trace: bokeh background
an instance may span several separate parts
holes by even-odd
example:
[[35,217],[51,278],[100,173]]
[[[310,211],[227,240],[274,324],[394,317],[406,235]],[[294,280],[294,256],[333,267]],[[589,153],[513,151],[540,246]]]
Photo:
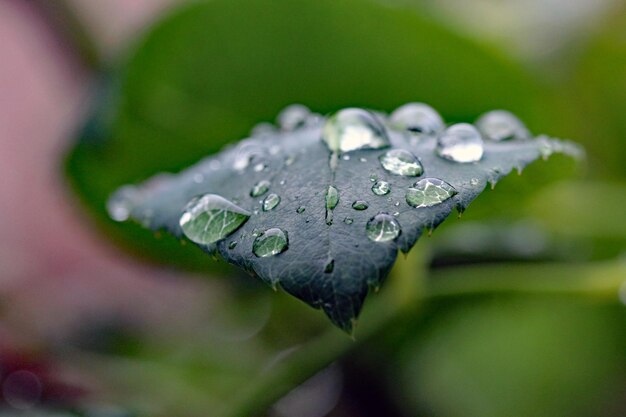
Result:
[[[626,416],[626,4],[621,0],[198,0],[0,0],[0,341],[0,415],[366,417],[373,416],[497,417]],[[533,132],[573,139],[587,148],[588,160],[581,164],[559,157],[537,163],[482,195],[459,220],[449,220],[398,263],[385,288],[368,302],[354,341],[329,325],[321,314],[170,237],[152,234],[133,224],[114,224],[105,213],[106,197],[119,185],[142,180],[160,171],[177,171],[243,136],[258,122],[273,121],[280,109],[297,101],[322,114],[350,105],[389,111],[408,101],[425,101],[439,110],[448,122],[472,121],[484,111],[502,107],[518,114]]]

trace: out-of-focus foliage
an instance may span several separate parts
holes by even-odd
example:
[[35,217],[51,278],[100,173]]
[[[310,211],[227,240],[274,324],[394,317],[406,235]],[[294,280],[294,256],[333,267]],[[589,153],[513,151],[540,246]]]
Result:
[[[390,111],[401,103],[418,100],[427,102],[438,108],[448,121],[471,121],[486,109],[505,108],[515,112],[533,128],[534,121],[548,117],[536,103],[542,103],[543,92],[529,76],[492,50],[477,45],[456,35],[430,19],[421,17],[409,9],[396,8],[361,0],[311,0],[294,2],[287,0],[218,0],[191,4],[161,22],[131,51],[128,61],[113,73],[100,98],[100,107],[82,133],[80,142],[69,158],[68,169],[74,184],[88,206],[103,219],[106,198],[118,185],[143,179],[161,170],[176,171],[221,148],[226,142],[244,137],[256,122],[271,120],[285,105],[300,102],[322,113],[349,106],[370,107]],[[175,240],[167,237],[157,240],[136,225],[107,228],[135,251],[190,268],[207,264],[194,250],[182,250]]]

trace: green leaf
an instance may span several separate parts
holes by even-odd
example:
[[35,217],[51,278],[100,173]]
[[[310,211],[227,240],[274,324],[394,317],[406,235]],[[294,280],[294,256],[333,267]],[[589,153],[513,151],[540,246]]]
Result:
[[[346,109],[327,119],[290,107],[279,116],[280,120],[298,119],[300,123],[283,123],[283,130],[269,128],[176,175],[161,174],[137,188],[123,187],[111,200],[110,208],[119,221],[129,216],[155,230],[163,228],[178,237],[186,235],[208,252],[217,253],[228,262],[243,268],[274,287],[278,286],[316,308],[321,308],[338,327],[350,332],[369,290],[378,288],[393,265],[399,250],[407,252],[425,230],[435,229],[456,207],[461,213],[489,182],[493,185],[506,174],[552,152],[580,155],[582,151],[574,144],[544,137],[529,139],[525,130],[509,140],[484,140],[472,125],[457,124],[438,134],[415,132],[428,130],[397,117],[398,111],[389,119],[384,115],[357,109]],[[270,210],[264,209],[268,197],[280,200]],[[483,125],[482,133],[488,137],[491,131]],[[237,228],[230,227],[233,218],[238,220]],[[429,107],[429,116],[438,117]]]
[[158,240],[134,224],[113,225],[107,218],[104,208],[107,197],[122,184],[140,181],[161,170],[178,171],[209,153],[218,151],[225,143],[243,137],[255,123],[272,118],[283,106],[299,101],[324,113],[354,105],[391,110],[403,102],[417,99],[431,103],[455,121],[471,120],[481,112],[493,108],[508,108],[534,124],[546,115],[542,91],[526,73],[493,51],[455,34],[448,28],[407,8],[393,7],[366,0],[215,0],[192,2],[159,23],[131,50],[126,60],[103,80],[103,88],[95,98],[99,105],[68,159],[67,170],[74,187],[105,230],[121,245],[141,256],[172,263],[188,269],[215,269],[218,263],[207,262],[200,252],[181,247],[178,242],[165,236]]

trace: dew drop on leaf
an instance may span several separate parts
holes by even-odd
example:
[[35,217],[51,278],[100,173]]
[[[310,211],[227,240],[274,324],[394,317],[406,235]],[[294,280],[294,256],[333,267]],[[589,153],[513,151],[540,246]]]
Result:
[[344,222],[344,223],[349,225],[353,223],[353,219],[349,217],[347,217],[343,220]]
[[437,205],[450,198],[458,193],[455,188],[445,181],[435,178],[425,178],[413,184],[413,187],[409,188],[406,194],[406,200],[409,205],[415,208],[428,207]]
[[361,149],[376,149],[385,148],[391,145],[384,126],[377,118],[374,114],[366,110],[355,108],[348,108],[339,111],[328,118],[324,126],[322,138],[328,147],[333,153],[342,152],[348,152]]
[[278,228],[271,228],[259,234],[255,239],[253,243],[253,251],[254,255],[260,258],[272,256],[279,254],[288,249],[288,237],[286,232]]
[[378,181],[371,187],[373,194],[381,196],[386,195],[391,191],[391,187],[389,183],[385,181]]
[[352,205],[352,208],[359,211],[366,210],[369,206],[369,205],[366,201],[362,200],[356,200],[358,201],[354,201]]
[[234,232],[246,222],[250,216],[249,212],[220,196],[213,194],[205,194],[207,195],[195,198],[189,202],[179,220],[179,224],[185,236],[195,243],[202,244],[209,244],[217,242],[225,238]]
[[332,212],[338,204],[339,200],[339,194],[337,188],[331,185],[328,188],[325,195],[326,218],[326,222],[328,225],[332,224],[333,215]]
[[376,242],[385,242],[393,240],[397,238],[401,231],[400,225],[396,219],[387,213],[379,213],[368,221],[366,228],[366,233],[369,239]]
[[486,139],[497,141],[516,139],[526,139],[530,137],[530,134],[526,127],[521,120],[511,113],[504,110],[495,110],[483,114],[476,122],[476,126]]
[[262,210],[267,212],[273,210],[280,203],[281,199],[277,194],[273,193],[272,193],[265,197],[265,198],[262,203]]
[[118,222],[122,222],[128,220],[131,212],[135,204],[135,202],[139,197],[139,190],[134,186],[128,185],[122,187],[111,196],[107,202],[106,208],[111,219]]
[[479,132],[473,125],[465,123],[459,123],[449,127],[439,136],[438,141],[437,152],[439,156],[445,159],[461,163],[466,163],[479,161],[482,157],[484,152],[483,145],[483,140]]
[[265,180],[262,180],[258,182],[251,188],[250,195],[252,197],[258,197],[268,192],[269,189],[271,184],[269,181]]
[[311,112],[309,108],[303,105],[299,104],[294,104],[287,107],[280,112],[277,118],[278,126],[284,131],[293,131],[297,129],[306,125],[307,120],[310,116]]
[[400,107],[393,112],[390,117],[390,124],[395,128],[401,130],[407,130],[412,132],[430,134],[434,134],[438,133],[444,129],[445,125],[443,120],[439,113],[430,106],[423,103],[410,103]]
[[296,211],[298,214],[302,214],[305,210],[305,207],[303,206],[301,206],[297,208]]
[[423,168],[417,157],[410,152],[403,149],[393,149],[382,154],[379,158],[379,160],[384,169],[392,174],[406,176],[420,176],[423,172]]

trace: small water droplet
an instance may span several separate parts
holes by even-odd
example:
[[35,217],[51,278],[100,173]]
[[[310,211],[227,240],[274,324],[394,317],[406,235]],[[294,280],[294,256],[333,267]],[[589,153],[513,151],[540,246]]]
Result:
[[392,174],[406,176],[420,176],[423,172],[423,167],[416,157],[410,152],[403,149],[394,149],[384,153],[384,154],[379,157],[379,160],[384,169]]
[[222,197],[214,194],[207,194],[203,196],[195,198],[189,202],[179,220],[179,224],[184,234],[192,241],[199,244],[211,244],[223,239],[231,234],[241,227],[250,218],[250,213],[247,211]]
[[257,163],[253,168],[254,171],[256,172],[260,172],[266,169],[267,167],[267,165],[263,163]]
[[530,134],[526,127],[521,120],[511,113],[504,110],[494,110],[484,114],[476,121],[476,125],[479,131],[488,139],[498,141],[517,139],[526,139],[530,137]]
[[365,162],[363,163],[367,162],[367,159],[363,157],[362,157],[358,159],[361,161],[359,162]]
[[397,211],[393,213],[393,216],[397,216],[395,217],[399,216],[400,213]]
[[394,203],[394,206],[398,207],[400,204],[400,202],[398,201]]
[[342,159],[345,161],[349,161],[350,159],[350,155],[343,155]]
[[455,188],[446,182],[436,178],[425,178],[413,184],[413,187],[409,188],[406,194],[406,200],[409,205],[415,208],[428,207],[437,205],[450,198],[458,193]]
[[326,217],[326,222],[328,225],[332,224],[333,215],[332,212],[335,208],[339,201],[339,195],[338,191],[333,185],[329,186],[325,195]]
[[439,113],[430,106],[423,103],[410,103],[400,107],[393,112],[390,117],[390,123],[394,128],[418,133],[435,134],[441,131],[445,128],[444,122]]
[[267,212],[273,210],[280,203],[281,199],[277,194],[273,193],[272,193],[265,197],[265,198],[262,203],[262,210]]
[[139,190],[134,186],[127,185],[122,187],[113,194],[109,199],[106,207],[109,215],[114,221],[121,222],[128,220],[131,212],[140,196]]
[[343,219],[344,223],[349,225],[353,223],[353,219],[349,217],[347,217]]
[[366,228],[366,233],[369,239],[376,242],[387,242],[395,239],[400,235],[401,229],[400,225],[396,219],[387,213],[379,213],[368,221]]
[[259,123],[253,127],[250,134],[254,137],[269,136],[276,133],[276,127],[272,124],[268,122],[263,122]]
[[470,185],[475,186],[479,184],[479,179],[477,178],[472,178],[470,181]]
[[324,272],[327,273],[332,273],[334,269],[335,261],[336,260],[332,259],[325,265]]
[[194,174],[193,179],[194,182],[199,184],[203,182],[204,180],[204,176],[200,173],[196,173],[198,174]]
[[229,244],[228,248],[232,250],[233,248],[234,250],[238,243],[237,241],[231,241]]
[[253,251],[254,255],[261,258],[277,255],[288,249],[288,236],[286,232],[278,228],[270,228],[256,237],[253,243]]
[[285,158],[285,165],[288,166],[292,165],[295,161],[296,157],[294,155],[290,155]]
[[269,189],[271,184],[269,181],[265,180],[262,180],[258,182],[251,188],[250,195],[252,197],[258,197],[268,192]]
[[364,210],[366,210],[369,206],[367,202],[363,200],[358,200],[353,202],[352,207],[353,209],[361,211]]
[[380,196],[387,195],[391,190],[390,184],[388,182],[384,181],[377,181],[377,182],[373,184],[372,188],[371,188],[373,193]]
[[306,125],[308,119],[311,113],[310,109],[304,105],[298,104],[294,104],[288,106],[282,110],[279,114],[277,118],[277,122],[280,127],[283,131],[292,131],[297,129]]
[[372,182],[376,182],[378,178],[379,177],[375,174],[371,174],[370,177],[370,181]]
[[375,115],[368,111],[356,108],[348,108],[339,111],[328,118],[324,126],[322,138],[332,152],[348,152],[360,149],[377,149],[389,147],[390,143],[385,128]]
[[278,183],[281,185],[285,185],[286,184],[286,180],[282,180]]
[[477,129],[472,125],[465,123],[460,123],[451,126],[447,129],[439,136],[438,141],[437,152],[439,156],[445,159],[461,163],[466,163],[479,161],[482,157],[484,152],[483,145],[483,140]]
[[298,214],[302,214],[305,210],[305,207],[303,206],[299,206],[301,207],[298,207],[296,211]]
[[221,169],[222,165],[221,161],[217,159],[212,159],[209,163],[209,169],[215,171]]

